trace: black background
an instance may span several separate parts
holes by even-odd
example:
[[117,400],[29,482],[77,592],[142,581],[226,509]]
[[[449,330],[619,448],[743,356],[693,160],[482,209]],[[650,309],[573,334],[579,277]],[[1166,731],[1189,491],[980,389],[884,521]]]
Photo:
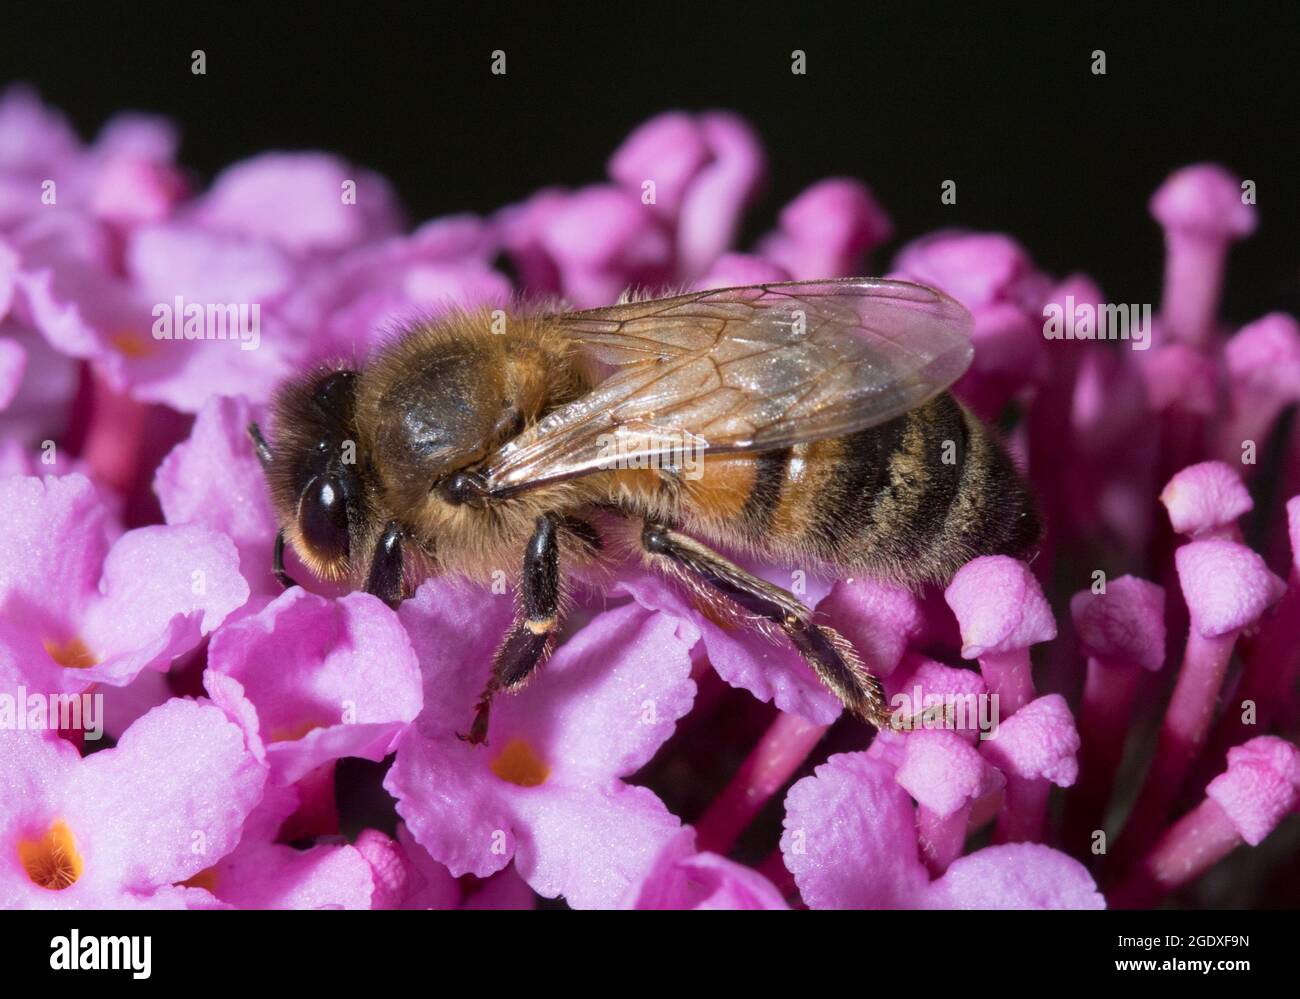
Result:
[[[0,30],[0,80],[29,80],[89,135],[114,111],[132,107],[167,114],[183,127],[182,160],[206,178],[234,160],[271,148],[320,148],[340,153],[391,177],[415,221],[454,210],[488,211],[548,184],[580,185],[600,179],[606,158],[631,128],[659,110],[719,107],[740,111],[759,129],[772,159],[770,187],[747,221],[746,239],[771,227],[780,206],[817,178],[842,173],[868,180],[897,221],[897,244],[943,224],[1007,231],[1022,240],[1043,266],[1059,275],[1079,268],[1095,275],[1111,300],[1158,302],[1162,238],[1146,207],[1149,195],[1172,168],[1200,160],[1218,160],[1258,184],[1261,227],[1232,257],[1225,306],[1227,317],[1243,321],[1271,308],[1297,308],[1300,152],[1296,137],[1300,50],[1296,5],[1163,4],[1152,8],[899,4],[678,5],[656,1],[642,4],[466,6],[342,4],[321,7],[224,4],[219,7],[8,3]],[[958,180],[958,205],[939,204],[940,182]],[[490,74],[491,51],[507,51],[508,75]],[[791,49],[807,52],[807,76],[790,73]],[[190,52],[206,51],[207,75],[190,74]],[[1091,74],[1091,52],[1106,51],[1107,75]]]

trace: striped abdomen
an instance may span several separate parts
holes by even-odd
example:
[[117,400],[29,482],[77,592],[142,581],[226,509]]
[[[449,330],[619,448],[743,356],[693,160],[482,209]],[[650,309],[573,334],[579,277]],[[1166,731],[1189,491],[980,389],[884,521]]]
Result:
[[986,554],[1026,555],[1039,540],[1040,522],[1029,490],[1005,451],[976,418],[947,393],[886,424],[847,436],[754,455],[720,456],[706,460],[702,478],[685,484],[681,495],[684,526],[723,543],[739,544],[783,561],[802,560],[909,582],[946,579],[969,558]]

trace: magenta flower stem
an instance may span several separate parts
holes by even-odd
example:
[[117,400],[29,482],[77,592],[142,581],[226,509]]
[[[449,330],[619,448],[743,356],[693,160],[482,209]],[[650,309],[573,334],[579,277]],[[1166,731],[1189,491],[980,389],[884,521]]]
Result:
[[827,726],[813,724],[796,715],[782,712],[775,719],[746,758],[733,778],[696,824],[699,850],[727,854],[740,834],[767,802],[790,778],[825,734]]
[[125,494],[135,480],[144,432],[146,405],[109,386],[100,376],[94,375],[89,429],[83,456],[96,477]]
[[1091,656],[1088,661],[1080,723],[1080,776],[1069,797],[1066,824],[1066,839],[1072,846],[1082,846],[1100,825],[1122,757],[1142,670],[1139,665],[1128,663],[1112,663]]
[[978,658],[981,672],[992,694],[998,695],[998,710],[1002,718],[1007,718],[1035,696],[1028,648],[1017,648],[1004,653],[986,653]]
[[1050,781],[1037,777],[1027,778],[1008,773],[1003,805],[998,817],[994,835],[994,843],[1037,842],[1041,840],[1047,812],[1047,806],[1051,788]]
[[1145,857],[1106,895],[1112,908],[1141,908],[1155,904],[1168,892],[1197,878],[1243,842],[1241,835],[1223,808],[1214,799],[1206,798],[1201,804],[1170,827]]
[[1116,851],[1118,858],[1131,857],[1147,846],[1155,836],[1192,766],[1204,745],[1238,632],[1231,631],[1221,636],[1206,638],[1193,627],[1189,632],[1182,668],[1162,724],[1155,756],[1136,804],[1127,821]]
[[961,855],[965,843],[972,804],[968,802],[949,816],[942,816],[921,803],[917,808],[918,841],[922,859],[930,873],[936,877],[942,875],[951,863]]
[[[1212,776],[1228,748],[1241,742],[1253,734],[1265,731],[1291,695],[1300,667],[1300,573],[1293,571],[1286,592],[1263,625],[1246,659],[1240,684],[1218,723],[1211,740]],[[1253,725],[1242,721],[1245,701],[1253,702],[1255,713]]]
[[1174,231],[1168,234],[1161,314],[1171,330],[1183,341],[1198,346],[1204,346],[1212,335],[1221,295],[1228,241],[1224,236]]

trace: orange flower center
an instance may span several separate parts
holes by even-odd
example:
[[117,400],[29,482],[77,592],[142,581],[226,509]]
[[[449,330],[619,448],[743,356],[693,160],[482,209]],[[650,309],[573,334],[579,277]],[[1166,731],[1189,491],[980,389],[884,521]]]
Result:
[[101,660],[85,643],[80,637],[74,637],[63,643],[53,639],[46,639],[43,643],[45,649],[50,656],[57,664],[68,668],[83,669],[97,665]]
[[549,768],[541,759],[530,745],[522,739],[514,738],[508,742],[502,751],[491,763],[491,770],[501,779],[521,787],[534,787],[543,784],[549,776]]
[[327,727],[327,723],[322,723],[311,721],[306,721],[271,730],[267,740],[270,743],[293,741],[300,739],[310,732],[318,728]]
[[204,889],[215,895],[217,880],[217,869],[212,866],[199,872],[190,878],[178,883],[183,886]]
[[62,820],[56,820],[44,834],[36,840],[21,840],[18,845],[18,853],[20,861],[32,882],[40,887],[56,891],[65,889],[75,884],[83,872],[84,863],[76,848],[75,840],[70,830]]
[[113,335],[107,340],[110,346],[125,357],[132,360],[145,358],[153,355],[156,351],[154,344],[136,332],[128,330]]

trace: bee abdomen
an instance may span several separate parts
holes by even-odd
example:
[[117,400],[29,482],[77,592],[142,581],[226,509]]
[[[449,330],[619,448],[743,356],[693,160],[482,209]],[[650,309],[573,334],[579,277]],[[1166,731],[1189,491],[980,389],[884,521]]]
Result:
[[745,527],[752,540],[764,547],[808,557],[844,570],[859,570],[908,583],[946,579],[972,556],[997,553],[1024,554],[1038,538],[1039,523],[1028,491],[1002,446],[952,396],[946,394],[890,422],[850,435],[760,455],[753,491],[745,505]]
[[946,578],[971,558],[983,555],[1003,554],[1018,557],[1029,556],[1041,540],[1042,521],[1030,488],[1004,447],[976,417],[964,408],[959,410],[966,427],[968,445],[957,492],[951,504],[941,532],[935,543],[935,550],[952,554],[945,564],[942,578]]
[[957,497],[968,449],[967,432],[960,409],[950,397],[943,396],[888,423],[835,440],[834,459],[823,475],[817,514],[810,527],[811,540],[830,562],[910,582],[937,575],[935,540],[943,532],[948,513]]
[[1027,555],[1039,538],[1040,522],[1028,488],[1002,446],[982,424],[947,393],[885,424],[849,435],[746,456],[724,456],[709,465],[700,483],[690,483],[682,498],[696,530],[722,544],[737,543],[795,565],[807,562],[844,574],[860,572],[909,584],[946,580],[972,557],[990,554]]

